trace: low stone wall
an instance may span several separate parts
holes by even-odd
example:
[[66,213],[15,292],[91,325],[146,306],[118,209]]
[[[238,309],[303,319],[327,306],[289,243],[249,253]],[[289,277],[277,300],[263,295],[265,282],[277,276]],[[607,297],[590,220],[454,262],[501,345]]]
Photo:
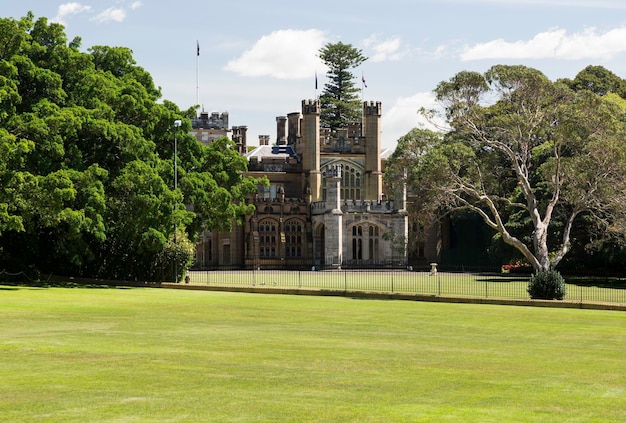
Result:
[[157,287],[174,289],[248,293],[263,294],[298,295],[321,296],[338,296],[363,299],[400,300],[455,303],[521,306],[542,307],[587,309],[603,310],[626,311],[626,304],[598,303],[552,300],[513,299],[499,298],[458,297],[403,293],[392,293],[365,291],[328,290],[320,289],[285,288],[269,287],[203,285],[168,283],[161,283]]

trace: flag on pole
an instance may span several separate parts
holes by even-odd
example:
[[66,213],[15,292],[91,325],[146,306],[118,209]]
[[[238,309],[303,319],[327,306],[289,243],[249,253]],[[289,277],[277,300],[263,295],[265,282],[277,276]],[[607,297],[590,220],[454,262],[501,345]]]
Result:
[[200,54],[199,40],[198,42],[197,40],[197,56],[201,55]]
[[365,78],[364,79],[364,74],[362,74],[362,82],[363,86],[367,88],[367,84]]

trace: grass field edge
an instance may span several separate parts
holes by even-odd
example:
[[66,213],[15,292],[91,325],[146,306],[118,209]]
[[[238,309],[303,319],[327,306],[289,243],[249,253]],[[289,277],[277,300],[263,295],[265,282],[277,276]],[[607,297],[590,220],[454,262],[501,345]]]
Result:
[[173,289],[229,292],[263,294],[298,295],[321,296],[336,296],[361,299],[390,300],[399,300],[454,303],[520,306],[566,308],[601,310],[626,311],[626,304],[619,304],[595,302],[585,302],[561,300],[545,300],[523,299],[469,297],[411,293],[398,293],[370,291],[297,288],[271,287],[231,286],[188,284],[164,282],[156,286],[162,288]]

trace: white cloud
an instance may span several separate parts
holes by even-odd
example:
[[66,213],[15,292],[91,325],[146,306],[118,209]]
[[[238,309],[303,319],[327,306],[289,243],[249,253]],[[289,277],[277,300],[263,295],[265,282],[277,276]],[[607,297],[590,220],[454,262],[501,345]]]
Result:
[[410,97],[399,97],[388,112],[384,113],[382,121],[382,135],[384,148],[395,148],[398,139],[406,134],[412,129],[417,127],[437,131],[446,127],[445,122],[438,118],[434,122],[430,122],[417,112],[422,106],[426,109],[435,109],[439,107],[434,95],[432,92],[419,92]]
[[121,8],[108,8],[93,18],[93,20],[99,23],[113,22],[123,22],[126,17],[126,10]]
[[[626,5],[623,0],[513,0],[506,3],[507,6],[531,6],[550,7],[573,8],[596,8],[613,9],[626,9]],[[443,0],[449,3],[467,3],[471,4],[482,3],[493,3],[499,6],[505,5],[504,4],[503,0]]]
[[65,17],[77,14],[88,11],[92,8],[89,6],[85,5],[75,2],[69,2],[71,3],[66,3],[59,6],[57,10],[57,16],[52,19],[52,21],[65,25]]
[[502,39],[494,40],[466,48],[460,55],[461,60],[466,61],[488,59],[561,59],[570,60],[593,59],[610,59],[618,54],[626,52],[626,27],[621,27],[602,33],[598,33],[595,28],[590,28],[578,33],[568,34],[566,30],[557,28],[549,31],[540,33],[529,40],[520,40],[513,42],[508,42]]
[[135,10],[141,7],[144,4],[140,1],[136,1],[132,3],[130,7],[131,10]]
[[364,47],[373,51],[373,53],[369,58],[372,62],[395,61],[399,60],[407,54],[407,49],[401,50],[402,44],[400,37],[393,37],[383,40],[379,40],[377,35],[375,34],[363,41]]
[[276,31],[264,36],[238,58],[231,61],[225,66],[226,70],[234,72],[242,76],[254,77],[263,76],[269,76],[281,79],[300,79],[311,77],[317,68],[318,74],[322,74],[325,70],[318,56],[319,49],[323,47],[326,39],[323,32],[315,29],[305,30],[289,30]]

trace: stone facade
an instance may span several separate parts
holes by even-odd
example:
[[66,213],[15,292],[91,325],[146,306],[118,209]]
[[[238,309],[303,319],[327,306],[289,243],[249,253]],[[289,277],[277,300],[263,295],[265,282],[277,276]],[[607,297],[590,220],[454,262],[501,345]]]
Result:
[[[269,145],[269,135],[260,135],[259,147],[246,153],[245,133],[236,142],[249,161],[248,175],[255,177],[266,176],[270,182],[270,187],[259,187],[259,192],[248,200],[255,205],[256,211],[252,216],[247,216],[243,226],[235,227],[231,233],[203,233],[198,245],[195,269],[206,269],[225,267],[254,269],[261,268],[322,268],[407,266],[411,264],[407,248],[410,231],[406,202],[406,187],[402,185],[384,188],[391,190],[387,195],[383,193],[383,165],[387,152],[381,152],[381,127],[382,107],[380,102],[363,102],[363,121],[332,133],[327,129],[320,127],[320,106],[318,100],[302,100],[301,111],[276,118],[277,131],[274,145]],[[425,244],[415,252],[425,264],[431,259],[428,255],[430,248]]]

